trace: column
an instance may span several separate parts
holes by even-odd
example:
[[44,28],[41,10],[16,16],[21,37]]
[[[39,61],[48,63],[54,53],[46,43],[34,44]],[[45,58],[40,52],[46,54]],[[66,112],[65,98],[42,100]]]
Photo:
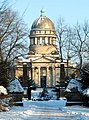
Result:
[[34,42],[34,38],[31,38],[31,42],[32,46],[34,44],[33,40]]
[[30,45],[32,45],[32,37],[30,40]]
[[54,43],[56,46],[56,39],[54,37]]
[[32,67],[32,77],[34,81],[34,67]]
[[50,87],[49,78],[49,67],[47,67],[46,70],[47,73],[46,74],[47,78],[46,79],[47,87]]
[[53,84],[53,68],[51,66],[50,71],[50,85],[52,88]]
[[35,38],[35,43],[37,46],[37,38]]
[[52,68],[53,80],[52,78],[53,82],[53,86],[57,85],[56,84],[55,72],[55,68],[53,66]]
[[54,37],[53,40],[53,44],[56,45],[56,41]]
[[40,44],[42,44],[42,37],[40,37]]
[[41,83],[40,78],[40,67],[38,67],[38,78],[39,88],[40,86],[40,81]]
[[45,44],[48,44],[48,37],[45,37]]

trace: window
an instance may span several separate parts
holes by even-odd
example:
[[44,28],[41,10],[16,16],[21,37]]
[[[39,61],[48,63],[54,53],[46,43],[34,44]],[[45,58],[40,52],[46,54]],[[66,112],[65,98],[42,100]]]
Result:
[[33,38],[33,45],[35,45],[35,38]]
[[48,44],[50,44],[50,36],[48,39]]
[[39,34],[39,31],[36,31],[36,34]]
[[40,45],[40,38],[37,38],[37,44]]
[[50,34],[50,31],[46,31],[46,34]]
[[42,45],[46,44],[45,43],[45,41],[43,37],[42,39]]
[[41,34],[44,34],[45,32],[46,31],[41,31]]
[[33,34],[35,34],[35,31],[33,31]]

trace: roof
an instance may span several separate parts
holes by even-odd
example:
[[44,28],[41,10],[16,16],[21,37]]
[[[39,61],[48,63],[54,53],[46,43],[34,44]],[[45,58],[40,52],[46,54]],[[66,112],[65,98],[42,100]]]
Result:
[[49,18],[45,16],[45,10],[43,9],[42,8],[40,17],[35,20],[32,25],[31,29],[48,29],[55,30],[54,24],[53,23]]

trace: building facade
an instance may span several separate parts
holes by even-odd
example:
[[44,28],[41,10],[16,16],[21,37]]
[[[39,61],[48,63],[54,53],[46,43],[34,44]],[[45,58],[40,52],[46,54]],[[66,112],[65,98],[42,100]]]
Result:
[[[29,37],[30,39],[29,53],[28,54],[25,60],[21,61],[17,59],[16,64],[16,65],[18,69],[16,69],[16,77],[17,77],[24,74],[23,71],[23,65],[27,65],[27,71],[26,71],[28,76],[33,80],[34,80],[37,87],[54,87],[57,83],[57,81],[60,81],[60,65],[61,61],[60,60],[60,56],[57,48],[56,41],[56,33],[55,28],[53,23],[45,14],[45,10],[43,9],[42,8],[40,17],[35,20],[32,25]],[[31,63],[31,68],[30,66]]]

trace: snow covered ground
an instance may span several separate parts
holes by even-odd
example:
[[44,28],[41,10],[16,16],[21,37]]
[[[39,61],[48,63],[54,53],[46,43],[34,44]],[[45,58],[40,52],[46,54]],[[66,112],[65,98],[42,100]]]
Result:
[[[9,111],[5,112],[0,112],[0,120],[40,120],[38,119],[43,120],[89,120],[89,109],[88,107],[80,106],[65,106],[66,102],[66,100],[60,99],[61,100],[56,100],[56,94],[53,94],[52,91],[49,90],[50,95],[52,99],[47,101],[36,101],[29,100],[25,98],[22,102],[23,102],[23,106],[17,106],[9,107]],[[32,91],[32,100],[34,97],[34,100],[39,96],[39,94],[42,90],[43,89],[39,89],[35,91]]]
[[0,112],[0,120],[40,120],[38,119],[43,120],[89,120],[89,108],[81,106],[65,106],[66,101],[64,100],[57,100],[41,101],[33,101],[31,100],[29,101],[25,99],[24,101],[23,99],[23,106],[18,106],[10,107],[8,112]]

